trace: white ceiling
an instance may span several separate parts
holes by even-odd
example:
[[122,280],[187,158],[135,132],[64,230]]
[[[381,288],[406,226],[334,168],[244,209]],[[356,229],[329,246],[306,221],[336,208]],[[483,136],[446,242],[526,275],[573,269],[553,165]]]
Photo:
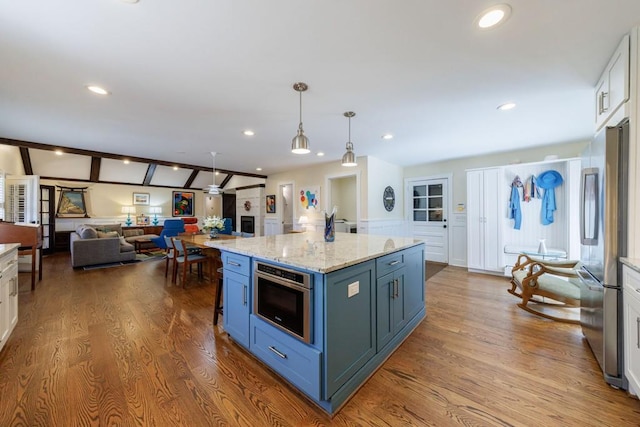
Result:
[[[210,167],[212,151],[217,151],[216,167],[266,175],[284,170],[341,159],[348,136],[348,122],[342,113],[354,110],[351,134],[357,156],[371,155],[403,166],[524,147],[587,140],[593,133],[592,91],[596,81],[622,36],[640,21],[640,0],[508,0],[513,10],[510,19],[498,28],[482,31],[473,25],[478,13],[498,2],[477,0],[141,0],[136,5],[117,0],[0,0],[0,137]],[[291,86],[298,81],[306,82],[310,89],[303,94],[303,125],[314,153],[302,156],[290,154],[290,144],[298,126],[299,98]],[[107,98],[95,95],[84,88],[97,83],[112,92]],[[500,112],[495,107],[507,101],[517,102],[516,110]],[[241,133],[245,129],[253,129],[257,135],[248,138]],[[380,139],[387,131],[396,137],[390,141]],[[317,158],[317,150],[327,154]]]

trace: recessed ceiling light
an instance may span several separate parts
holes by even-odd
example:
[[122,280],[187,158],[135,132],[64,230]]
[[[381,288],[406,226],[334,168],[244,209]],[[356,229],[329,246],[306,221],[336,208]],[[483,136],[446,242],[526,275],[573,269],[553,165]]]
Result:
[[477,20],[477,24],[480,28],[485,29],[494,27],[499,24],[503,23],[507,20],[511,13],[511,7],[506,4],[500,4],[491,7],[482,12]]
[[511,110],[512,109],[516,107],[516,104],[512,102],[508,102],[498,106],[497,109],[503,111]]
[[244,130],[243,133],[245,136],[254,136],[255,134],[255,132],[251,130]]
[[127,3],[134,4],[139,2],[139,0],[120,0],[123,2]]
[[124,159],[123,162],[125,164],[129,164],[130,162],[130,160],[128,159]]
[[111,93],[101,87],[93,85],[89,85],[88,84],[87,89],[94,93],[101,95],[108,95]]
[[178,166],[173,166],[173,170],[176,171],[178,170]]
[[63,154],[62,150],[55,150],[55,154],[59,156],[63,155]]
[[318,152],[316,155],[320,157],[324,156],[326,154],[323,152]]
[[393,139],[393,135],[391,134],[384,134],[383,136],[382,134],[382,139],[387,140]]
[[257,171],[262,171],[262,168],[261,167],[257,167],[256,170]]
[[215,174],[216,176],[220,174],[220,172],[219,171],[215,171]]

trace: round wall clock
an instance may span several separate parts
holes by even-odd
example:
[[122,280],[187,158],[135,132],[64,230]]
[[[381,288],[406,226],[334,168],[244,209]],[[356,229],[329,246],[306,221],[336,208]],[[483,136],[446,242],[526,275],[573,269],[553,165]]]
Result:
[[393,189],[391,186],[387,186],[384,191],[383,196],[383,203],[386,210],[390,212],[394,209],[395,203],[395,194]]

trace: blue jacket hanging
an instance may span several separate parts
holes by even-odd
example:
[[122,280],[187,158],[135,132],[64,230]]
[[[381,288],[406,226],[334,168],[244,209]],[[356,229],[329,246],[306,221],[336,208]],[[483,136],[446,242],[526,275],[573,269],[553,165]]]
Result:
[[559,172],[551,169],[540,174],[537,179],[538,186],[544,189],[544,193],[542,201],[541,214],[541,223],[544,225],[548,225],[554,222],[554,212],[556,209],[555,191],[554,189],[563,183],[563,179]]
[[554,222],[554,213],[553,213],[556,209],[555,193],[554,189],[544,189],[544,195],[542,200],[541,217],[541,223],[544,225],[548,225]]
[[518,187],[522,187],[522,183],[518,175],[511,184],[511,192],[509,208],[509,219],[514,219],[514,229],[519,230],[521,226],[522,218],[520,203],[520,198],[518,190]]

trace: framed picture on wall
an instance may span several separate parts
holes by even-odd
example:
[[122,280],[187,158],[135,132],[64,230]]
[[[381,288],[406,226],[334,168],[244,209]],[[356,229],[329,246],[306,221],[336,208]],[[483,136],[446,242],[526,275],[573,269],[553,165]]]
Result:
[[190,217],[194,216],[195,202],[195,193],[193,192],[173,191],[172,196],[172,217]]
[[133,205],[149,205],[150,201],[150,194],[148,193],[138,193],[134,192],[133,195]]
[[84,193],[84,189],[61,189],[56,213],[56,217],[65,218],[73,218],[88,217],[85,201]]
[[266,213],[276,213],[276,196],[274,195],[267,195],[266,198]]

